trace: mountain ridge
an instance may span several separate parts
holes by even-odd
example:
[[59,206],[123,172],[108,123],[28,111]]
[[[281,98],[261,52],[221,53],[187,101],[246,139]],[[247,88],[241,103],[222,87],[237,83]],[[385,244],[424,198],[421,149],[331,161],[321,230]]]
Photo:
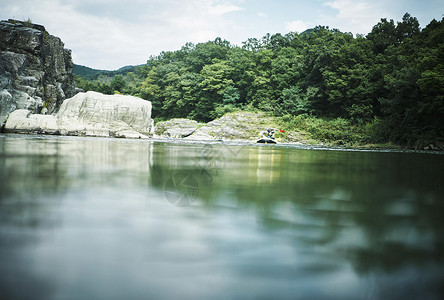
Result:
[[97,79],[100,75],[103,75],[108,77],[112,77],[116,75],[125,75],[130,72],[135,72],[137,68],[142,65],[130,65],[124,66],[116,70],[106,70],[96,69],[82,65],[74,64],[73,71],[74,74],[88,80],[93,80]]

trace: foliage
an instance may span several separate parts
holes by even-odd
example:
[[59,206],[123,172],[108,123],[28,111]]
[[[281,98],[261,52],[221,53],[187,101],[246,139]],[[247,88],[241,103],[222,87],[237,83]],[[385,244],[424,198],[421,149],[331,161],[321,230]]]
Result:
[[350,143],[390,142],[409,146],[413,146],[444,137],[444,22],[434,20],[422,31],[416,18],[406,13],[401,21],[396,23],[392,20],[382,19],[367,36],[357,36],[320,26],[299,34],[295,33],[266,35],[261,39],[250,38],[239,47],[219,38],[209,42],[196,44],[187,43],[180,50],[165,52],[149,58],[147,64],[133,68],[125,73],[90,73],[76,78],[78,86],[86,90],[94,90],[110,94],[115,92],[136,95],[152,102],[154,117],[162,119],[177,117],[191,118],[201,121],[208,121],[238,109],[256,109],[271,112],[283,122],[287,121],[308,133],[315,139],[323,141],[334,140]]
[[134,72],[137,68],[139,66],[126,66],[114,71],[102,70],[93,69],[85,66],[74,64],[73,70],[74,74],[79,75],[84,79],[91,80],[96,80],[99,76],[103,75],[101,76],[113,77],[117,75],[126,75],[131,72]]
[[286,131],[296,131],[305,133],[309,139],[317,142],[337,144],[340,145],[350,145],[365,144],[370,142],[370,138],[365,131],[365,126],[354,125],[348,120],[342,118],[330,119],[320,118],[304,114],[296,116],[288,115],[278,118],[279,126]]

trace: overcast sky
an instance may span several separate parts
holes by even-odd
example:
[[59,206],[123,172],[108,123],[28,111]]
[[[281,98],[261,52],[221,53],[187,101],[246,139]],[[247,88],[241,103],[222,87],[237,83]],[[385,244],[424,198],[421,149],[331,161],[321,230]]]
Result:
[[268,33],[280,33],[285,34],[291,31],[301,32],[317,25],[322,25],[353,33],[367,34],[381,18],[393,19],[399,22],[406,11],[419,19],[422,29],[433,19],[441,20],[444,13],[444,0],[250,0],[89,0],[0,0],[0,20],[14,18],[20,20],[30,19],[35,23],[44,25],[49,33],[59,37],[72,52],[74,63],[100,69],[114,70],[126,65],[144,64],[151,55],[157,55],[162,51],[177,50],[187,42],[204,42],[220,37],[234,44],[239,44],[251,37],[259,38]]

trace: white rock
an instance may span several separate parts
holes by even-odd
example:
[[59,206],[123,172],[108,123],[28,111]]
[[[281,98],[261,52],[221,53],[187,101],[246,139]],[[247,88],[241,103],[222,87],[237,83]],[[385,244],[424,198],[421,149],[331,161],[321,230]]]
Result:
[[5,89],[4,89],[0,91],[0,128],[2,125],[7,119],[10,112],[15,111],[16,107],[15,103],[12,103],[12,95]]
[[199,126],[202,126],[196,121],[187,119],[175,118],[164,122],[160,122],[156,124],[154,132],[156,137],[173,138],[184,138],[189,136],[194,133]]
[[5,126],[5,131],[9,132],[28,133],[43,133],[69,135],[114,137],[147,138],[153,134],[153,121],[151,118],[151,103],[137,97],[118,95],[106,95],[95,92],[88,92],[86,93],[80,93],[73,97],[64,101],[59,111],[55,116],[47,115],[32,115],[30,111],[26,110],[19,110],[10,114]]
[[185,139],[190,140],[204,141],[213,140],[214,138],[214,137],[207,133],[202,131],[197,130],[191,135],[185,138]]
[[57,123],[55,117],[51,115],[46,115],[32,114],[31,111],[23,109],[13,111],[10,115],[5,125],[5,129],[7,132],[26,133],[58,134],[58,129]]

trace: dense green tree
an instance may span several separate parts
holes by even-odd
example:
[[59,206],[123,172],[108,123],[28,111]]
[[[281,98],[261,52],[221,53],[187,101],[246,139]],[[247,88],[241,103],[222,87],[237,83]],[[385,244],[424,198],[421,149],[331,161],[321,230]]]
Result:
[[375,132],[373,141],[395,143],[413,146],[435,139],[444,139],[444,28],[443,21],[434,20],[422,31],[417,19],[406,13],[400,22],[382,19],[367,36],[356,36],[323,26],[318,26],[302,33],[268,34],[261,38],[250,38],[239,48],[220,38],[204,43],[187,43],[180,50],[164,52],[149,58],[146,64],[120,73],[95,72],[93,81],[76,76],[77,85],[85,90],[94,90],[109,94],[116,92],[136,95],[152,102],[155,118],[187,117],[202,121],[208,121],[236,108],[251,107],[272,112],[278,116],[302,115],[339,120],[331,123],[349,124],[357,123]]
[[372,31],[367,35],[367,39],[373,43],[374,51],[377,53],[382,53],[390,46],[396,44],[398,40],[397,36],[396,27],[393,20],[387,21],[387,19],[382,19],[379,23],[373,27]]
[[124,77],[122,75],[118,75],[114,77],[113,78],[110,85],[112,90],[118,92],[122,92],[126,86],[126,82]]
[[234,86],[237,90],[239,94],[239,97],[236,103],[245,105],[251,101],[253,91],[252,87],[252,83],[255,77],[255,71],[256,67],[254,61],[254,54],[250,51],[243,48],[236,47],[231,49],[227,56],[227,63],[232,69],[231,74],[231,78],[233,81]]

